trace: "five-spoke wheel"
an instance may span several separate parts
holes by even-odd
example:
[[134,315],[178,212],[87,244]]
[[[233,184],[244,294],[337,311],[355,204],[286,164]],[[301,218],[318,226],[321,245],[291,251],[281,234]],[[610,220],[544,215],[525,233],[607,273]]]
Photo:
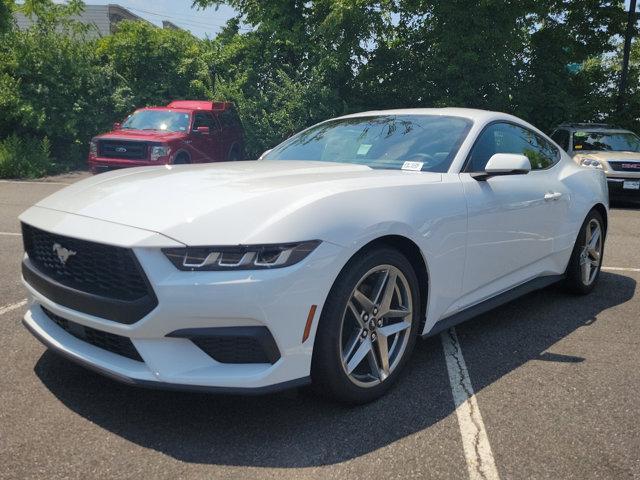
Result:
[[407,345],[412,324],[411,318],[412,310],[412,295],[405,275],[397,268],[391,265],[380,265],[373,268],[362,277],[353,290],[342,317],[341,334],[341,352],[342,364],[351,381],[360,386],[369,387],[384,381],[396,367]]
[[590,211],[581,228],[577,238],[575,244],[566,272],[565,286],[574,293],[583,294],[589,293],[595,285],[601,269],[604,244],[606,232],[605,225],[602,215],[595,209]]
[[334,284],[323,309],[317,332],[312,362],[312,377],[314,385],[321,391],[341,400],[354,403],[361,403],[373,400],[383,394],[397,378],[415,343],[420,317],[420,292],[416,275],[412,266],[404,255],[392,248],[380,246],[362,252],[354,257],[345,267]]

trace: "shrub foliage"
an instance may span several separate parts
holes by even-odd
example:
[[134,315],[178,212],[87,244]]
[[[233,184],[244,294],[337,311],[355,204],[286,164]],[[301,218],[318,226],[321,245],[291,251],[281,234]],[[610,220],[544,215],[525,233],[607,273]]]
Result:
[[[114,34],[95,40],[90,28],[72,20],[84,5],[78,0],[59,5],[49,0],[27,0],[19,5],[10,0],[0,0],[0,176],[38,176],[84,165],[89,139],[138,107],[189,98],[235,101],[247,131],[247,151],[254,157],[300,129],[328,117],[356,111],[400,107],[464,106],[505,111],[521,116],[546,131],[561,121],[612,121],[636,130],[640,125],[639,77],[640,47],[634,44],[626,109],[616,111],[622,33],[626,18],[622,0],[449,0],[445,2],[433,0],[331,0],[259,2],[252,0],[195,0],[196,8],[229,3],[239,12],[214,39],[199,39],[184,31],[158,29],[144,22],[120,22]],[[34,25],[20,31],[11,18],[16,8],[31,16]]]

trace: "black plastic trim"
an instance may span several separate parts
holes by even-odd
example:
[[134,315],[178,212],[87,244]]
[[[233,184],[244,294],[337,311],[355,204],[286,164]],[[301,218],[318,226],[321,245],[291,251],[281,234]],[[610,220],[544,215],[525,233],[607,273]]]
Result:
[[549,276],[539,277],[500,294],[439,321],[434,325],[430,331],[422,335],[423,338],[430,337],[435,335],[449,328],[464,322],[518,298],[526,294],[546,287],[564,279],[565,275],[553,275]]
[[133,386],[151,389],[209,393],[216,394],[261,395],[275,393],[280,391],[304,386],[311,383],[311,378],[308,376],[262,387],[251,388],[241,387],[222,387],[198,385],[177,384],[138,379],[133,378],[110,371],[102,368],[68,353],[50,342],[35,330],[23,319],[22,323],[31,334],[46,347],[62,357],[85,368],[116,381]]
[[[178,338],[185,338],[194,341],[198,339],[212,338],[250,338],[255,340],[260,346],[264,353],[267,360],[272,364],[279,360],[281,355],[276,343],[271,333],[267,327],[263,326],[239,326],[237,327],[221,327],[181,329],[170,333],[166,335],[167,337]],[[212,356],[215,360],[217,358],[209,352],[204,352]]]
[[522,169],[517,169],[503,172],[491,172],[493,173],[485,172],[471,172],[470,175],[473,178],[478,181],[484,181],[492,177],[498,176],[519,175],[527,174],[531,171]]
[[81,291],[57,282],[40,271],[29,259],[25,258],[22,263],[22,273],[24,280],[36,290],[48,299],[58,304],[77,311],[120,323],[127,324],[132,324],[141,319],[155,308],[158,304],[157,298],[149,286],[148,291],[148,296],[132,301],[119,300]]

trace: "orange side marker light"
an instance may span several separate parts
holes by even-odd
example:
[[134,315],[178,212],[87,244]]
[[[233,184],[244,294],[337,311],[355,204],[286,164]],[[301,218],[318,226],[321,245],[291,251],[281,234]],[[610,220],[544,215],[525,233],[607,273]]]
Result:
[[303,344],[308,338],[310,333],[311,327],[315,314],[317,307],[317,305],[312,305],[309,311],[308,317],[306,323],[305,328],[303,333],[302,342]]

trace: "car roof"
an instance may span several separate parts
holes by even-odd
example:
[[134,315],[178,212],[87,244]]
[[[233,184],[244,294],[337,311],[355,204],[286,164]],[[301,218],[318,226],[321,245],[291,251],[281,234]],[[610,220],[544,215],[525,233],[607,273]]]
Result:
[[515,118],[507,114],[485,110],[467,108],[447,107],[442,108],[411,108],[383,110],[375,110],[356,113],[343,116],[338,118],[353,118],[377,115],[431,115],[454,116],[467,118],[473,120],[487,119],[496,115]]
[[220,112],[234,108],[232,102],[201,101],[185,100],[181,100],[179,101],[174,101],[165,106],[149,106],[140,108],[137,110],[169,110],[183,112],[205,111],[208,112]]
[[506,113],[479,109],[452,107],[445,107],[441,108],[413,108],[369,111],[346,115],[338,118],[341,119],[363,117],[378,115],[434,115],[458,117],[465,118],[471,120],[477,125],[481,126],[494,121],[504,121],[517,123],[530,129],[544,136],[547,136],[542,131],[524,120],[515,116]]

